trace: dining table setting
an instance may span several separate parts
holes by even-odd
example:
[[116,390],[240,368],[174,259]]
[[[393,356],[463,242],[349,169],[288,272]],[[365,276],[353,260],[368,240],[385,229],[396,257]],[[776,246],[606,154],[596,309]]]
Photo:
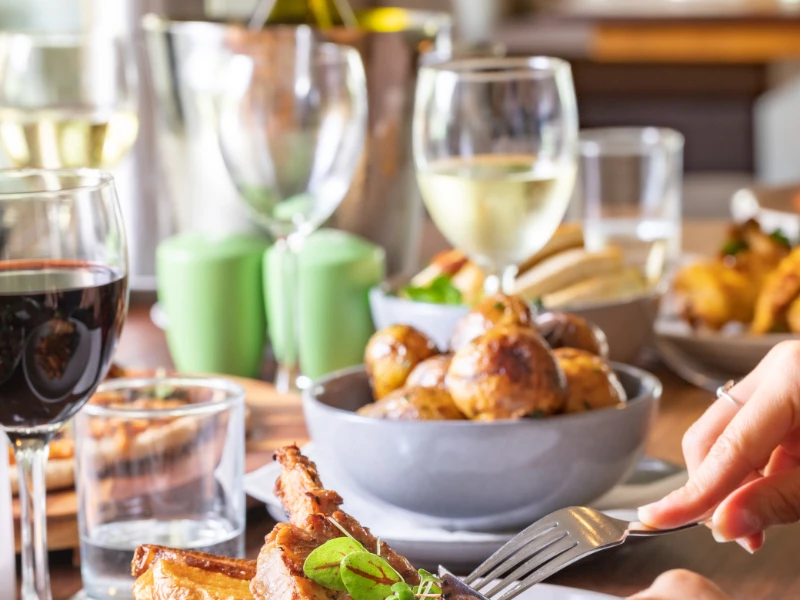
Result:
[[[788,381],[800,329],[800,185],[755,185],[736,191],[720,219],[693,219],[684,211],[684,134],[655,124],[582,129],[570,62],[555,56],[520,56],[454,43],[451,14],[395,8],[352,9],[346,1],[259,0],[246,18],[182,20],[155,13],[143,15],[134,40],[102,32],[0,32],[0,156],[8,168],[0,168],[0,433],[0,517],[0,600],[418,600],[596,600],[633,597],[668,571],[668,584],[711,590],[709,599],[781,600],[800,597],[800,575],[794,562],[800,522],[747,533],[726,544],[718,528],[732,497],[791,475],[796,461],[787,442],[761,462],[729,437],[760,410],[773,422],[755,441],[772,440],[786,425],[785,393],[742,393],[760,377]],[[116,168],[154,139],[160,165],[139,182],[157,201],[170,225],[154,234],[121,198],[128,192]],[[659,499],[702,494],[704,482],[736,479],[728,495],[660,525],[648,516]],[[699,459],[697,429],[714,433]]]

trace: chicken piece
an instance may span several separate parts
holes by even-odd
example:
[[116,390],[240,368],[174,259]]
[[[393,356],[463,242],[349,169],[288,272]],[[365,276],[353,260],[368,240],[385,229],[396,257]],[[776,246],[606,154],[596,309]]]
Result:
[[416,366],[409,375],[406,381],[406,387],[410,388],[415,387],[445,388],[445,378],[452,358],[452,354],[444,354],[429,358],[423,361]]
[[449,392],[445,389],[438,387],[408,387],[402,390],[397,390],[379,401],[364,406],[357,412],[363,416],[391,420],[461,420],[465,418],[454,402]]
[[486,298],[474,307],[469,313],[459,320],[454,329],[451,339],[451,350],[456,351],[473,340],[487,332],[491,328],[499,326],[516,326],[530,328],[534,327],[532,314],[526,302],[519,296],[497,294]]
[[728,239],[721,249],[720,256],[725,264],[748,276],[752,284],[760,287],[766,278],[790,252],[790,245],[781,235],[765,233],[757,221],[750,220],[742,224],[733,225],[729,233]]
[[[301,454],[297,446],[290,446],[276,451],[275,458],[281,463],[282,473],[276,485],[276,495],[280,498],[291,522],[278,524],[267,537],[257,560],[257,571],[250,588],[255,600],[348,600],[348,593],[328,590],[304,576],[303,567],[305,560],[312,551],[328,540],[343,536],[342,531],[330,521],[333,520],[367,548],[377,548],[378,540],[349,515],[339,510],[342,499],[335,491],[323,489],[314,464]],[[418,584],[418,574],[406,559],[398,555],[385,542],[380,543],[380,555],[410,584]]]
[[426,335],[413,327],[405,325],[393,325],[378,331],[370,338],[365,351],[365,365],[376,399],[381,399],[393,391],[403,387],[410,372],[421,362],[439,353],[436,345]]
[[755,313],[751,327],[752,333],[761,334],[776,331],[785,331],[787,327],[787,312],[791,303],[800,295],[800,246],[789,254],[768,277],[758,296],[755,307]]
[[505,326],[491,329],[456,352],[452,360],[446,379],[446,383],[456,405],[468,418],[488,421],[500,419],[512,419],[530,415],[545,416],[562,411],[566,401],[566,381],[547,344],[533,328]]
[[558,348],[553,353],[566,378],[568,393],[565,412],[574,413],[601,408],[616,406],[626,401],[625,391],[616,375],[607,363],[601,358],[594,354],[576,348]]
[[750,322],[753,317],[758,289],[745,275],[721,262],[715,260],[695,263],[680,270],[676,275],[673,285],[680,314],[694,328],[705,327],[712,330],[718,330],[730,322]]
[[797,334],[800,333],[800,297],[797,297],[789,306],[786,316],[786,320],[790,331]]
[[604,358],[608,356],[609,348],[605,333],[599,327],[579,316],[571,313],[551,311],[538,315],[535,320],[536,325],[539,332],[553,349],[566,347],[580,349]]

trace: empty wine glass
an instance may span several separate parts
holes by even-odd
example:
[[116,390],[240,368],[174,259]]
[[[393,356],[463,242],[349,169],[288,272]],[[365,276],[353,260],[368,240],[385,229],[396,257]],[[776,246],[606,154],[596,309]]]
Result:
[[102,33],[9,33],[0,33],[0,145],[5,156],[14,167],[61,168],[97,167],[108,168],[115,166],[134,144],[138,131],[136,96],[137,85],[132,44],[127,40]]
[[19,496],[21,508],[22,600],[47,600],[51,598],[47,559],[45,466],[50,439],[87,401],[108,370],[127,311],[127,258],[125,236],[113,181],[110,175],[92,170],[25,170],[0,172],[0,368],[0,426],[11,442],[19,472]]
[[281,324],[272,323],[272,339],[279,361],[276,385],[282,392],[297,388],[300,371],[298,347],[298,312],[296,304],[303,301],[298,292],[298,257],[305,237],[329,218],[345,197],[362,156],[367,122],[367,95],[364,68],[359,54],[354,48],[317,41],[309,27],[288,28],[278,27],[259,32],[248,39],[228,65],[224,88],[220,96],[218,129],[221,152],[231,177],[256,220],[263,225],[275,239],[282,254],[284,306],[289,313]]
[[543,247],[555,231],[564,216],[575,183],[578,142],[578,118],[570,65],[563,60],[547,57],[514,58],[457,59],[443,62],[430,62],[421,69],[417,87],[413,133],[414,155],[421,192],[432,219],[451,244],[471,257],[486,273],[486,291],[513,293],[518,264]]

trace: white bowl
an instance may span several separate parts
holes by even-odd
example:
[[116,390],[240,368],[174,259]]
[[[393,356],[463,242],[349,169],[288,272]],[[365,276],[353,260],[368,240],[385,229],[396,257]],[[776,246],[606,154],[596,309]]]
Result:
[[[654,292],[648,295],[612,302],[588,303],[562,308],[592,322],[604,331],[608,339],[611,360],[623,363],[633,362],[642,347],[652,343],[654,322],[658,313],[661,294]],[[456,323],[469,311],[469,307],[419,302],[399,297],[393,293],[387,285],[370,289],[370,305],[375,326],[379,329],[396,324],[411,325],[428,335],[443,350],[448,348],[451,335]]]

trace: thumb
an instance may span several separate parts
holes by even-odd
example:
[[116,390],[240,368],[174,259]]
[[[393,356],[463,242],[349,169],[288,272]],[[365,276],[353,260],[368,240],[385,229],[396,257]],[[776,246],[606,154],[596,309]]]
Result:
[[719,538],[729,541],[761,532],[771,526],[792,523],[800,521],[800,469],[793,469],[752,481],[735,491],[718,506],[712,518],[714,532]]

